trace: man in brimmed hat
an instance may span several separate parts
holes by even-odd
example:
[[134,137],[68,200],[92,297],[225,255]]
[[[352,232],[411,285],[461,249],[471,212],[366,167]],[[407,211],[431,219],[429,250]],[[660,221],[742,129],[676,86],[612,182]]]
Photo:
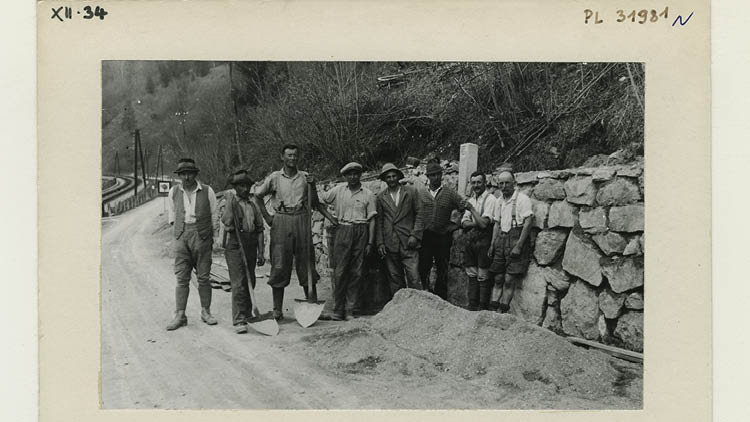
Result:
[[352,319],[359,303],[358,295],[363,271],[364,258],[372,252],[375,239],[375,221],[374,217],[377,213],[374,194],[368,189],[362,186],[360,179],[364,168],[358,163],[350,162],[339,171],[346,178],[346,183],[337,185],[322,196],[323,201],[333,205],[335,215],[339,223],[335,231],[333,251],[333,257],[335,264],[332,280],[333,292],[333,320]]
[[447,283],[450,255],[453,233],[458,227],[451,219],[452,211],[457,210],[463,212],[466,207],[466,201],[451,188],[442,184],[443,169],[437,162],[428,162],[425,173],[429,181],[427,188],[422,194],[425,213],[425,227],[419,259],[419,270],[422,283],[426,288],[430,286],[430,273],[434,261],[436,267],[437,277],[435,287],[430,291],[443,299],[447,299]]
[[174,243],[175,262],[174,267],[177,283],[175,290],[176,311],[173,320],[167,325],[167,330],[174,330],[188,323],[185,313],[188,298],[191,275],[194,268],[197,274],[198,290],[201,306],[201,319],[208,325],[218,324],[210,312],[212,294],[210,276],[214,226],[216,218],[216,197],[212,188],[195,180],[199,171],[193,159],[185,158],[179,160],[176,172],[182,183],[174,185],[168,195],[168,219],[170,224],[174,226]]
[[422,289],[418,268],[418,257],[420,244],[423,234],[423,209],[422,202],[417,192],[413,187],[399,184],[404,175],[393,163],[387,163],[383,167],[379,177],[388,186],[376,196],[376,242],[380,256],[385,259],[387,274],[392,294],[405,287]]
[[270,238],[271,272],[268,283],[273,289],[274,315],[277,320],[283,318],[283,305],[284,289],[290,284],[292,264],[294,262],[299,283],[303,288],[305,297],[315,301],[316,297],[309,297],[307,266],[312,266],[312,282],[317,282],[319,276],[315,268],[314,250],[310,240],[311,234],[311,223],[308,212],[313,212],[307,209],[307,188],[309,183],[312,191],[312,206],[335,225],[337,221],[318,200],[315,184],[315,177],[297,168],[299,147],[289,143],[281,148],[281,158],[284,164],[282,169],[271,173],[254,192],[260,201],[267,195],[272,195],[275,213],[272,219]]
[[[247,320],[252,317],[252,304],[249,292],[249,282],[253,289],[256,283],[255,274],[256,262],[260,267],[265,263],[264,252],[264,224],[260,208],[249,192],[254,182],[245,171],[238,171],[233,175],[231,183],[234,188],[234,194],[230,191],[226,192],[226,204],[221,219],[226,231],[225,255],[231,284],[232,308],[232,319],[236,334],[242,334],[247,332]],[[239,238],[235,224],[236,220],[239,227]],[[248,269],[244,268],[247,261]],[[241,256],[244,250],[245,257]]]

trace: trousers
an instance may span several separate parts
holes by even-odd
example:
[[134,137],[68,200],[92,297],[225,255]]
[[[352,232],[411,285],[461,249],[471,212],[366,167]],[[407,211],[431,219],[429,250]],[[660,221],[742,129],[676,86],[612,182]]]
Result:
[[[252,302],[250,297],[249,286],[255,287],[256,282],[255,273],[256,264],[257,260],[258,234],[253,232],[247,233],[241,233],[239,240],[234,232],[228,234],[225,254],[231,285],[232,319],[234,325],[242,324],[248,319],[252,317]],[[248,267],[246,272],[245,264],[239,242],[241,241]],[[248,272],[251,277],[248,279]]]
[[419,259],[419,251],[415,249],[406,249],[401,245],[398,252],[388,252],[385,257],[387,275],[392,295],[402,288],[412,288],[422,290],[422,284],[420,280],[418,265]]
[[423,234],[422,245],[419,255],[419,272],[422,283],[426,287],[430,285],[430,273],[434,261],[437,271],[437,279],[434,288],[430,291],[445,300],[447,299],[447,279],[449,266],[450,250],[452,243],[452,232],[441,234],[429,230],[425,230]]
[[173,249],[175,254],[174,269],[176,277],[176,310],[184,311],[186,307],[192,270],[196,269],[198,287],[202,308],[210,308],[211,296],[210,274],[212,262],[212,251],[213,237],[201,239],[195,225],[185,225],[185,230],[173,243]]
[[308,286],[307,269],[308,264],[312,266],[313,279],[317,281],[319,277],[315,268],[315,263],[313,247],[309,239],[311,227],[308,215],[304,213],[289,214],[277,213],[274,217],[270,232],[270,245],[271,271],[268,284],[274,288],[284,288],[290,284],[292,264],[296,267],[296,273],[301,286]]
[[358,307],[358,296],[363,270],[365,248],[367,244],[369,235],[368,224],[354,224],[350,225],[341,225],[336,228],[333,253],[336,264],[333,273],[334,303],[334,313],[341,314],[345,312],[352,312]]

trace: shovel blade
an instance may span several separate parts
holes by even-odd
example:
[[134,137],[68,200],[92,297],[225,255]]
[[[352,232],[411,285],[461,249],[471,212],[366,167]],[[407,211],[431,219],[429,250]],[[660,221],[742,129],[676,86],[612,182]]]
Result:
[[297,321],[304,329],[314,324],[319,318],[324,308],[324,303],[299,302],[294,304],[294,314]]
[[254,322],[248,322],[248,326],[254,330],[262,334],[269,336],[276,336],[279,332],[279,327],[277,321],[273,319],[267,319],[262,321]]

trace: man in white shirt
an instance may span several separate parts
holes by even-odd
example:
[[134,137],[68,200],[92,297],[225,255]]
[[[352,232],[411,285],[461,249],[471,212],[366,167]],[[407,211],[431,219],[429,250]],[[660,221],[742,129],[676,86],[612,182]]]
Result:
[[174,270],[176,275],[177,283],[175,290],[176,311],[173,319],[167,326],[167,330],[174,330],[188,324],[185,313],[188,297],[191,274],[194,268],[197,274],[198,289],[201,305],[201,318],[207,325],[216,325],[217,321],[210,313],[212,293],[210,282],[211,259],[214,228],[216,220],[216,197],[212,188],[195,180],[199,171],[193,159],[183,158],[178,163],[176,172],[183,183],[173,186],[168,195],[168,219],[170,224],[174,226],[174,240],[173,245],[175,256]]
[[492,238],[493,226],[491,216],[494,210],[496,199],[486,188],[486,176],[477,170],[470,177],[470,182],[472,189],[472,195],[468,200],[468,205],[461,222],[466,237],[463,263],[468,279],[468,307],[470,311],[483,310],[488,309],[493,279],[489,277],[489,269],[491,261],[488,252]]
[[492,257],[492,263],[490,267],[490,273],[494,275],[494,285],[490,307],[497,307],[498,312],[507,313],[517,284],[521,281],[527,271],[531,255],[531,248],[529,240],[529,235],[533,220],[533,212],[530,197],[515,188],[515,179],[512,171],[506,170],[499,175],[498,183],[502,196],[496,201],[492,215],[495,225],[488,255]]

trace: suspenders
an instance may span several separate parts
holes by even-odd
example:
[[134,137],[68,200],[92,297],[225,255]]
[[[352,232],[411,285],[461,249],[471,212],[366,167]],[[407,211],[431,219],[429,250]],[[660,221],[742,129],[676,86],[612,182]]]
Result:
[[516,216],[516,198],[511,198],[512,204],[511,223],[511,229],[514,228],[518,227]]

